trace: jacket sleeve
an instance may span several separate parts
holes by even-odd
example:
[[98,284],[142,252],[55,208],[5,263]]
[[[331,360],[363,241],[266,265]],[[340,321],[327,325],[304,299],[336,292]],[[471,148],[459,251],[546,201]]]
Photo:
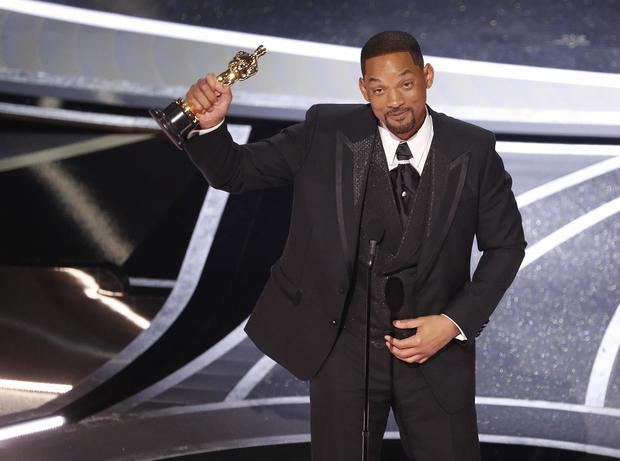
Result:
[[467,338],[472,339],[477,336],[488,321],[493,311],[516,276],[525,253],[526,242],[524,236],[520,214],[511,187],[513,181],[504,168],[503,162],[495,150],[495,140],[493,136],[480,177],[478,210],[476,236],[479,250],[483,253],[471,281],[466,283],[451,301],[444,312],[448,316],[459,325]]
[[305,121],[288,127],[272,137],[256,142],[244,145],[236,144],[227,129],[226,123],[212,132],[191,138],[185,143],[185,149],[190,158],[202,173],[212,187],[232,193],[239,193],[250,190],[281,186],[291,183],[296,173],[304,162],[316,121],[316,105],[307,111]]

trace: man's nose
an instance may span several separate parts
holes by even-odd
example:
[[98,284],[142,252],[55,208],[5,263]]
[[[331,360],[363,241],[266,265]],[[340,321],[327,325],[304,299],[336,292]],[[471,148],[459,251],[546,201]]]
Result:
[[394,108],[401,106],[404,102],[402,96],[399,91],[395,90],[392,90],[388,92],[388,103],[389,107]]

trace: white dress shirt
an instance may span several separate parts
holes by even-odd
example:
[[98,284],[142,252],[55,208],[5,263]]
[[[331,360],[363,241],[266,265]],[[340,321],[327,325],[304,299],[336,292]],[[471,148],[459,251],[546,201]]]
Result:
[[[431,115],[427,111],[425,119],[419,130],[410,138],[406,141],[413,157],[408,161],[417,171],[421,176],[423,171],[430,148],[434,133]],[[379,124],[379,131],[389,170],[396,168],[399,163],[396,154],[397,147],[403,140],[397,137],[381,124]]]

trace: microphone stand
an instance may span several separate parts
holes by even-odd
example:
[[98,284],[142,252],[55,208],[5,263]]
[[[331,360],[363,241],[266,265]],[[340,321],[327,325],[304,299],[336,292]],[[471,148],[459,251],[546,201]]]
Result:
[[370,334],[371,289],[371,275],[377,248],[377,240],[369,240],[369,259],[367,267],[367,288],[366,311],[366,326],[365,343],[364,366],[364,377],[365,381],[364,390],[364,400],[365,404],[363,417],[362,434],[362,461],[368,461],[369,435],[369,416],[370,412],[369,389]]

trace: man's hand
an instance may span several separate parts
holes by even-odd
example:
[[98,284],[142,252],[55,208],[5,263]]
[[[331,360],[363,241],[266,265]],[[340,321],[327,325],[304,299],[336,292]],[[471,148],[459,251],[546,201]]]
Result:
[[190,87],[185,97],[185,102],[189,105],[199,121],[202,129],[210,128],[219,124],[224,118],[232,100],[232,93],[230,87],[221,84],[216,78],[215,74],[208,74]]
[[386,345],[392,354],[396,357],[408,363],[424,363],[460,333],[456,325],[449,319],[441,315],[431,315],[410,319],[395,320],[392,324],[397,328],[417,328],[416,334],[407,338],[401,340],[385,335]]

